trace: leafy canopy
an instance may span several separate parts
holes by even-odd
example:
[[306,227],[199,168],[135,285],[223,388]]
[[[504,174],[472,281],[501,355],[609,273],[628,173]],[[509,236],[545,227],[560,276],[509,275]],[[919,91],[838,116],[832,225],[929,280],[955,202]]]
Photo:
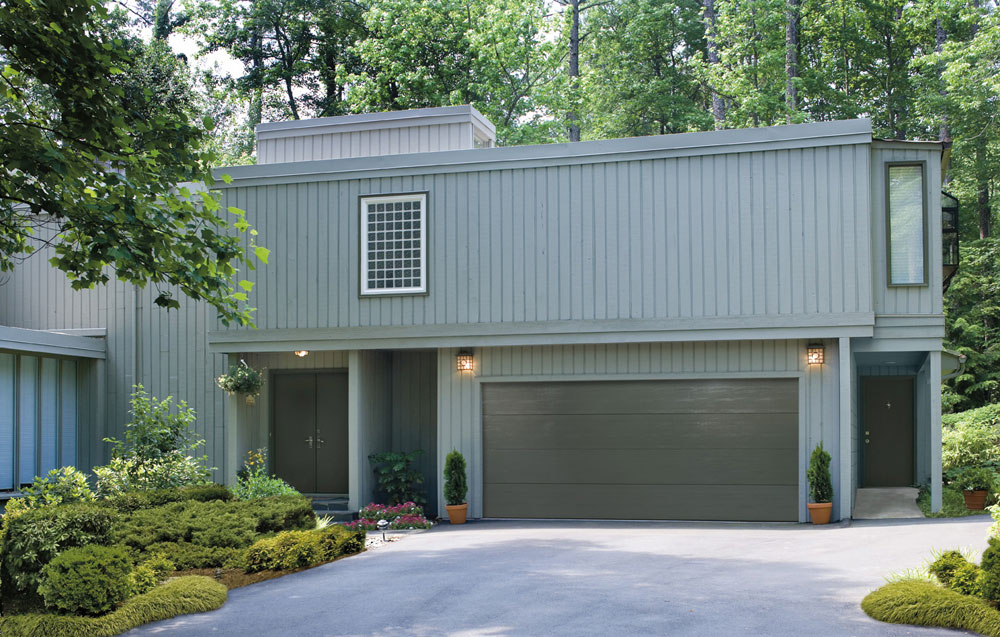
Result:
[[[127,36],[121,16],[111,13],[97,0],[13,0],[0,4],[0,152],[5,168],[0,174],[0,270],[9,270],[46,242],[55,245],[51,264],[66,273],[74,289],[86,289],[115,277],[140,286],[151,283],[157,287],[156,305],[168,308],[180,307],[174,291],[213,305],[223,323],[250,324],[252,311],[245,304],[251,283],[233,280],[240,269],[254,267],[238,234],[250,232],[249,246],[254,250],[254,235],[239,208],[221,212],[218,197],[211,193],[213,155],[207,144],[212,119],[200,119],[183,93],[183,67],[161,42],[148,45]],[[266,261],[266,252],[255,250],[258,257]]]

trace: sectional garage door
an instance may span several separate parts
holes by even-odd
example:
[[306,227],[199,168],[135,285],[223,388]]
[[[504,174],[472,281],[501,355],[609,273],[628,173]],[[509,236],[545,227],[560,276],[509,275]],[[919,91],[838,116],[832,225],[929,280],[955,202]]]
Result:
[[485,517],[732,520],[798,520],[798,434],[797,381],[793,379],[736,379],[732,380],[691,380],[580,382],[489,383],[483,385],[484,470],[484,513]]

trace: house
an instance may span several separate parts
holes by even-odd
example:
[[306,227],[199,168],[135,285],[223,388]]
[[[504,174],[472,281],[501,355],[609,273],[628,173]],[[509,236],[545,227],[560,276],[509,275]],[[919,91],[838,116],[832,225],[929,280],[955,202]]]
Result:
[[[41,258],[29,259],[0,289],[0,324],[63,340],[101,342],[84,353],[61,349],[0,353],[0,406],[19,404],[0,414],[4,489],[13,489],[52,462],[52,440],[64,440],[58,461],[89,467],[107,459],[106,435],[121,435],[131,385],[185,399],[195,408],[218,479],[232,480],[248,449],[269,448],[273,471],[307,493],[347,495],[354,510],[374,497],[374,477],[366,456],[377,451],[419,449],[432,512],[445,513],[439,496],[444,456],[456,448],[468,458],[471,517],[775,520],[806,521],[808,455],[820,441],[833,456],[834,519],[850,517],[857,488],[929,484],[935,510],[941,501],[940,382],[952,359],[943,352],[942,286],[951,235],[942,233],[941,144],[875,140],[867,119],[526,147],[494,147],[495,128],[472,107],[463,106],[260,125],[258,165],[220,169],[233,179],[219,185],[225,205],[242,208],[272,254],[271,263],[253,273],[257,329],[222,327],[208,307],[189,302],[169,313],[152,305],[153,292],[117,282],[79,294]],[[240,360],[267,372],[263,394],[252,406],[215,388],[213,379]],[[76,413],[73,430],[60,430],[29,404],[51,385],[75,394],[54,404]]]

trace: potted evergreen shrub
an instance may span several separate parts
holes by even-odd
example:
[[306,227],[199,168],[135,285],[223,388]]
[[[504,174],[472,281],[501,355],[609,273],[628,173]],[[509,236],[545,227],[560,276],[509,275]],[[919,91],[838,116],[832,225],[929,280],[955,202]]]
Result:
[[462,454],[455,449],[446,456],[443,474],[445,481],[443,490],[446,503],[446,508],[451,524],[464,524],[466,520],[468,505],[466,501],[467,488],[466,462]]
[[830,471],[831,455],[824,450],[822,442],[812,452],[807,475],[810,499],[814,501],[807,504],[812,524],[827,524],[830,520],[832,509],[833,486]]
[[962,490],[966,508],[970,510],[984,510],[988,492],[992,488],[995,478],[995,472],[985,467],[969,467],[962,471],[955,481],[955,486]]

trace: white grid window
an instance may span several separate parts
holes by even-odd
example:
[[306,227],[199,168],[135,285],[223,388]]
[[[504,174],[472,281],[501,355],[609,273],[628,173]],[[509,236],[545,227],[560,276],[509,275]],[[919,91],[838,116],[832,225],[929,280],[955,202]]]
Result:
[[426,194],[409,194],[402,195],[363,197],[361,201],[361,225],[362,229],[361,262],[361,294],[368,295],[426,293]]

